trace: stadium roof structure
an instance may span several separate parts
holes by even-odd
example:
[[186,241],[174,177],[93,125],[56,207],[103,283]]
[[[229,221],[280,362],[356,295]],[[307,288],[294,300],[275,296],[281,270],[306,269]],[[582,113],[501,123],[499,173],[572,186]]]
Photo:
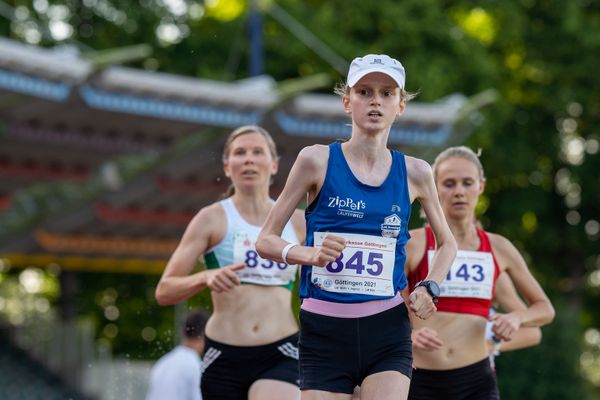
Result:
[[[350,136],[349,119],[343,112],[338,96],[303,92],[307,87],[323,85],[320,78],[277,83],[270,76],[260,76],[232,82],[224,82],[96,63],[69,47],[39,48],[0,38],[0,260],[16,267],[59,265],[66,269],[120,272],[160,272],[187,224],[197,210],[218,198],[227,185],[221,166],[221,149],[227,133],[238,125],[257,124],[264,126],[273,134],[281,152],[280,172],[273,183],[273,196],[277,195],[299,150],[308,144],[323,143]],[[411,102],[403,115],[392,128],[389,144],[425,158],[431,157],[441,147],[461,142],[472,130],[481,118],[477,110],[490,99],[489,94],[469,99],[459,93],[432,103]]]

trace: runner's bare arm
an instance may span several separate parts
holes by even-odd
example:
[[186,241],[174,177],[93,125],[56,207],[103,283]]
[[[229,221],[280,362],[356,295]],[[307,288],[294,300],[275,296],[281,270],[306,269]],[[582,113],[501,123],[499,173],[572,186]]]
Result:
[[[432,280],[441,285],[457,253],[457,245],[443,214],[435,187],[431,168],[428,163],[422,160],[406,156],[406,164],[411,202],[416,199],[420,202],[435,236],[438,246],[436,253],[432,260],[428,274],[425,280]],[[408,306],[418,318],[425,319],[429,318],[436,310],[432,297],[424,287],[420,286],[413,290],[409,297]]]
[[[418,266],[425,254],[426,246],[426,239],[425,228],[420,228],[409,231],[410,238],[405,246],[406,255],[405,268],[405,276],[409,276]],[[410,297],[409,286],[407,286],[401,293],[404,300],[410,306]],[[408,308],[410,321],[414,327],[416,315],[413,308],[409,306]]]
[[499,351],[502,352],[517,350],[526,348],[536,346],[541,343],[542,337],[542,333],[540,327],[521,327],[513,336],[510,341],[502,341],[500,346]]
[[[499,304],[503,311],[509,313],[516,310],[524,310],[528,307],[519,296],[508,274],[502,272],[496,281],[494,298]],[[499,350],[502,352],[520,349],[537,345],[541,342],[542,334],[540,327],[522,327],[515,332],[510,341],[502,341]],[[496,345],[491,340],[489,344],[491,350]]]
[[555,313],[553,306],[545,293],[537,281],[530,272],[525,261],[520,253],[510,241],[502,236],[497,234],[490,234],[490,238],[496,255],[501,266],[501,269],[507,272],[518,291],[523,297],[528,306],[526,310],[519,310],[512,312],[518,315],[521,326],[541,326],[549,323],[553,320]]
[[[283,249],[288,243],[280,237],[285,225],[292,215],[299,202],[309,193],[308,201],[312,200],[322,185],[326,171],[329,150],[327,146],[319,145],[314,145],[302,149],[293,165],[284,188],[267,218],[256,243],[256,248],[261,257],[282,262],[284,261],[281,255]],[[329,234],[321,247],[311,247],[299,245],[292,247],[287,256],[287,262],[291,264],[305,264],[322,266],[336,259],[344,247],[343,239]]]
[[447,223],[440,205],[436,188],[434,183],[432,170],[429,164],[422,160],[407,156],[406,160],[409,179],[409,186],[411,202],[416,199],[420,202],[429,223],[435,236],[437,245],[437,249],[433,258],[427,280],[435,280],[439,285],[443,281],[457,253],[457,244]]
[[405,268],[405,275],[407,276],[415,270],[421,261],[424,256],[426,256],[425,252],[426,248],[426,235],[425,228],[420,228],[409,231],[410,238],[405,246],[406,255]]
[[217,292],[230,289],[239,284],[239,279],[234,271],[244,268],[244,264],[237,264],[215,270],[206,270],[190,274],[198,262],[199,257],[208,249],[212,235],[218,228],[222,218],[215,218],[217,211],[218,203],[201,209],[189,224],[180,242],[171,257],[161,277],[156,289],[155,294],[158,303],[162,305],[172,305],[180,302],[208,287]]
[[299,241],[299,244],[303,244],[306,239],[306,226],[304,216],[304,211],[300,209],[296,209],[291,217],[291,221],[293,225],[294,229]]
[[511,312],[517,310],[524,310],[528,307],[519,296],[508,274],[506,273],[500,273],[497,280],[496,280],[494,292],[494,299],[499,305],[504,312]]

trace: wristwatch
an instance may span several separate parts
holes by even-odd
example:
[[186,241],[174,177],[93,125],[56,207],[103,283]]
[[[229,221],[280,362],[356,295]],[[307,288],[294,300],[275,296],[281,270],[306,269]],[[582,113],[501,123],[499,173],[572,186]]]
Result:
[[423,280],[425,281],[421,281],[416,284],[415,289],[418,287],[425,287],[429,295],[432,297],[432,302],[437,303],[439,295],[440,295],[440,290],[439,286],[436,281],[430,280]]

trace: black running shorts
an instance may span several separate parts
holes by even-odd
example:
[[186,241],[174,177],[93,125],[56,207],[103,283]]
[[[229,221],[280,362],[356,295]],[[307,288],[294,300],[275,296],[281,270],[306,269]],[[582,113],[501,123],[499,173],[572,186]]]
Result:
[[288,337],[273,343],[259,346],[234,346],[217,342],[206,337],[206,349],[203,359],[203,372],[201,380],[201,389],[203,400],[246,400],[250,386],[256,381],[262,379],[280,380],[298,386],[298,351],[297,346],[298,334]]
[[414,369],[408,399],[411,400],[435,400],[439,399],[450,400],[499,400],[500,398],[496,380],[496,376],[490,364],[490,360],[486,357],[484,360],[461,368],[449,370],[438,370]]
[[321,390],[330,392],[351,394],[356,386],[361,384],[367,376],[383,371],[398,371],[410,378],[412,369],[412,350],[410,322],[405,304],[401,304],[393,308],[374,315],[358,318],[336,318],[300,310],[300,318],[301,326],[299,343],[300,365],[300,389],[305,390]]

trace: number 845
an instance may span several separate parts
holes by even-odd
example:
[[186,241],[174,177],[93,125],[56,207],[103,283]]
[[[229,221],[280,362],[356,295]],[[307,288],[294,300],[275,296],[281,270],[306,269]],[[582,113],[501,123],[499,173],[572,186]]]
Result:
[[361,275],[365,271],[372,276],[379,276],[383,271],[383,264],[381,261],[383,258],[383,254],[369,251],[366,263],[365,265],[363,251],[356,251],[348,260],[344,261],[344,255],[342,252],[336,260],[327,264],[325,268],[332,273],[338,273],[345,269],[349,270],[350,269],[355,270],[357,274]]

